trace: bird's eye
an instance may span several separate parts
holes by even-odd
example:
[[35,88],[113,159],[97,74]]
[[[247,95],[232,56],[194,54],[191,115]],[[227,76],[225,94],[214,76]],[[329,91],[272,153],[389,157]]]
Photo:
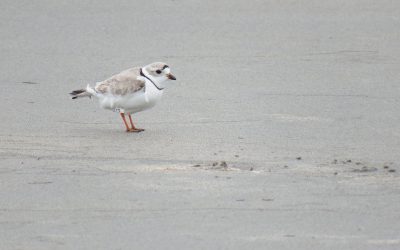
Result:
[[162,71],[160,70],[156,70],[157,75],[158,74],[161,74]]

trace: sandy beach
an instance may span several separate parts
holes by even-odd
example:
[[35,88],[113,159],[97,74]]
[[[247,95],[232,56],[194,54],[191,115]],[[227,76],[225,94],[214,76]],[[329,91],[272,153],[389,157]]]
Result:
[[[0,35],[0,66],[1,102],[0,121],[0,249],[290,249],[400,249],[400,46],[400,2],[392,1],[247,1],[48,1],[2,1]],[[135,123],[147,131],[140,133],[126,133],[118,113],[100,109],[95,99],[70,100],[69,92],[97,82],[130,67],[145,65],[156,60],[168,63],[177,79],[166,91],[161,102],[153,109],[133,115]]]

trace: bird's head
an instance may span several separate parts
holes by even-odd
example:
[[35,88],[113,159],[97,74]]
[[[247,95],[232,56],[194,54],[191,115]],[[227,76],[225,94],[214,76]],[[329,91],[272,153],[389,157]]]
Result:
[[164,63],[160,62],[154,62],[156,63],[152,63],[144,67],[145,71],[147,74],[149,76],[158,83],[162,83],[169,80],[176,80],[175,76],[172,74],[170,69],[168,65]]

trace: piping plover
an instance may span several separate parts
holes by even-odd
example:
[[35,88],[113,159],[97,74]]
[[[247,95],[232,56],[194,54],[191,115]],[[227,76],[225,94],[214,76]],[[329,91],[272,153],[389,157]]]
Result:
[[[126,132],[139,132],[144,131],[144,129],[136,128],[132,121],[131,114],[139,112],[153,107],[161,99],[165,86],[166,88],[165,82],[169,80],[176,80],[176,78],[171,74],[169,66],[167,64],[160,62],[156,62],[142,67],[136,67],[125,70],[103,81],[96,83],[95,87],[91,87],[87,85],[86,89],[74,90],[69,94],[73,96],[72,99],[83,97],[97,97],[102,108],[112,110],[120,113],[120,115],[126,127]],[[128,125],[125,115],[127,115],[131,126]]]

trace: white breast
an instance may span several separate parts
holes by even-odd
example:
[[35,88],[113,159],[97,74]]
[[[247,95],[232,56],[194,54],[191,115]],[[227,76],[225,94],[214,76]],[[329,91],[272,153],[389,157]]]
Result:
[[148,109],[149,108],[153,107],[156,103],[160,101],[163,94],[163,90],[160,90],[155,87],[147,78],[146,80],[145,95],[146,103],[149,105]]

